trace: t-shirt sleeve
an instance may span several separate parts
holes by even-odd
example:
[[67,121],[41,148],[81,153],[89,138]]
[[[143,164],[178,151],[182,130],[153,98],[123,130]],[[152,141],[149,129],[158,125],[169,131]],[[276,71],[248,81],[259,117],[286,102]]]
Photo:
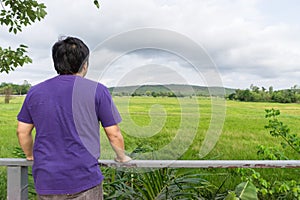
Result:
[[33,122],[29,109],[28,100],[29,102],[29,94],[27,94],[27,95],[22,106],[20,111],[18,115],[17,114],[17,119],[18,121],[30,124],[33,124]]
[[100,84],[99,84],[96,91],[96,111],[98,119],[103,127],[108,127],[120,123],[122,120],[120,115],[107,88],[104,86]]

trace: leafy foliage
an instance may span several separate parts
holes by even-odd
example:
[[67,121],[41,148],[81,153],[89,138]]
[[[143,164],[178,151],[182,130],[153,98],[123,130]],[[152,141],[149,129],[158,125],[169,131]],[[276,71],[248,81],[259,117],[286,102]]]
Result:
[[46,9],[46,6],[42,3],[38,3],[37,1],[33,0],[20,0],[16,1],[12,0],[1,0],[3,9],[1,10],[0,17],[0,25],[4,25],[9,27],[9,32],[17,33],[22,31],[22,26],[26,26],[30,25],[36,21],[37,20],[39,21],[45,17],[47,13],[45,9]]
[[[3,26],[7,26],[9,32],[13,32],[15,34],[22,31],[22,27],[30,25],[38,20],[39,21],[45,17],[47,13],[45,9],[47,8],[43,3],[39,3],[34,0],[20,0],[16,1],[12,0],[2,0],[0,1],[2,8],[0,14],[0,24]],[[4,72],[9,73],[9,71],[13,71],[16,67],[21,66],[25,64],[32,63],[32,59],[26,55],[28,46],[21,44],[15,51],[11,47],[5,48],[0,47],[0,73]]]
[[269,124],[264,127],[269,130],[270,135],[274,137],[279,137],[283,139],[285,141],[281,143],[282,148],[284,148],[284,149],[288,146],[290,146],[296,153],[300,154],[300,137],[297,136],[297,134],[292,134],[291,135],[290,130],[287,125],[283,124],[283,122],[279,121],[277,117],[280,115],[280,111],[279,110],[271,109],[266,109],[266,118],[270,118],[269,120]]
[[260,88],[251,84],[250,89],[241,90],[243,89],[238,89],[227,97],[231,100],[235,100],[251,102],[270,102],[289,103],[293,103],[300,102],[300,90],[298,86],[296,85],[292,87],[290,89],[274,91],[272,85],[267,91],[264,87]]
[[130,171],[124,172],[124,171],[112,168],[103,168],[102,171],[104,175],[105,173],[105,180],[103,184],[104,199],[117,199],[115,200],[122,199],[134,199],[134,196],[135,192],[132,187],[132,181],[133,183],[132,174]]
[[288,156],[287,158],[284,153],[280,148],[276,146],[268,147],[261,145],[259,145],[258,148],[257,155],[258,155],[260,159],[265,160],[288,160]]
[[164,168],[145,172],[130,170],[125,171],[113,169],[104,169],[104,172],[108,180],[104,182],[104,195],[105,199],[137,199],[150,200],[157,199],[155,200],[176,199],[212,199],[216,190],[216,187],[203,179],[201,174],[197,174],[192,171],[169,169]]
[[[260,145],[257,153],[260,157],[262,159],[280,160],[283,159],[287,160],[289,158],[285,156],[284,150],[289,146],[296,153],[300,153],[300,138],[295,134],[291,134],[289,127],[282,122],[277,119],[280,114],[280,110],[273,109],[265,109],[266,114],[265,117],[269,119],[268,123],[264,128],[268,129],[271,136],[283,139],[283,142],[281,142],[281,149],[275,146],[273,147],[267,147]],[[266,179],[262,177],[260,173],[253,169],[238,169],[238,174],[240,174],[242,181],[246,181],[254,184],[257,188],[259,196],[263,199],[300,199],[300,180],[283,180],[285,181],[278,180],[271,182]]]
[[236,188],[235,192],[237,195],[238,199],[245,200],[254,200],[258,199],[257,197],[256,188],[253,184],[252,182],[248,181],[247,182],[243,182],[239,184]]
[[[0,4],[2,9],[0,11],[0,25],[8,27],[8,32],[16,34],[22,31],[22,28],[31,25],[36,22],[44,19],[47,14],[46,7],[44,3],[39,3],[35,0],[0,0]],[[9,73],[9,71],[13,71],[16,67],[21,66],[28,63],[32,63],[31,58],[26,55],[28,46],[22,44],[15,50],[11,49],[11,47],[5,48],[0,47],[0,73],[4,72]],[[98,9],[100,6],[98,0],[94,0],[93,3]]]
[[[217,187],[213,185],[203,178],[202,174],[197,173],[193,170],[189,169],[175,169],[164,168],[160,169],[149,169],[145,170],[141,169],[103,169],[106,179],[103,186],[104,188],[104,199],[137,199],[150,200],[157,199],[155,200],[176,199],[213,199],[217,190]],[[130,155],[134,157],[135,153],[151,151],[153,150],[147,146],[144,147],[140,145]]]
[[94,4],[99,10],[100,6],[99,1],[98,0],[94,0]]
[[13,71],[16,67],[21,66],[28,63],[32,63],[32,59],[26,55],[24,54],[28,51],[25,50],[29,47],[21,44],[16,50],[11,49],[11,47],[4,49],[0,47],[0,73],[4,72],[9,73],[9,71]]
[[139,192],[137,197],[140,199],[149,199],[147,200],[156,199],[196,199],[211,198],[211,195],[216,188],[208,182],[202,178],[201,174],[190,172],[171,169],[161,169],[153,171],[142,174],[140,178],[141,183],[135,184],[134,183],[135,187]]
[[24,80],[23,84],[18,84],[6,83],[4,82],[0,84],[0,93],[1,95],[5,95],[6,94],[5,89],[7,88],[11,88],[11,94],[14,95],[20,95],[27,94],[28,90],[30,89],[31,85],[28,81]]
[[[257,189],[253,183],[254,183],[253,178],[258,178],[256,177],[261,175],[255,172],[255,170],[251,169],[249,169],[239,168],[238,170],[237,168],[237,174],[241,176],[242,183],[238,184],[235,189],[235,191],[229,191],[228,194],[224,200],[254,200],[258,199],[257,193]],[[246,174],[250,172],[249,171],[253,172],[253,174],[252,175]]]
[[272,182],[262,177],[260,173],[253,169],[249,169],[245,168],[247,169],[238,169],[238,174],[240,174],[242,181],[248,181],[254,184],[256,187],[258,193],[259,199],[271,199],[269,200],[278,199],[300,199],[300,182],[297,180],[289,180],[279,181],[279,180]]

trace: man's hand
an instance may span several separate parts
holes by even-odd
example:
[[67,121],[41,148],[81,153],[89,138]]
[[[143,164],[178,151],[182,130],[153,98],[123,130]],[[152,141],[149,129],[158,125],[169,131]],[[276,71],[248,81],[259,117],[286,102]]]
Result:
[[114,160],[117,162],[124,163],[128,162],[132,160],[129,156],[125,155],[124,157],[120,158],[116,157]]
[[26,160],[31,161],[32,161],[34,160],[33,156],[28,156],[27,155]]

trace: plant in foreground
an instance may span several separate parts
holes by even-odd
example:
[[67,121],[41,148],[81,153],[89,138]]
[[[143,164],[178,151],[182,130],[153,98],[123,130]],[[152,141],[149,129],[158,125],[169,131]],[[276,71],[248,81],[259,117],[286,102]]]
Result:
[[178,199],[212,199],[217,188],[204,179],[201,174],[196,174],[191,170],[183,170],[163,168],[144,172],[129,170],[123,171],[108,169],[104,169],[106,173],[109,173],[109,178],[104,185],[105,199],[137,199],[150,200],[157,199],[155,200]]
[[[259,146],[257,154],[261,159],[278,160],[286,160],[290,159],[285,155],[284,149],[285,150],[289,147],[296,153],[300,154],[300,138],[295,134],[291,134],[289,127],[282,122],[278,120],[278,116],[280,115],[280,111],[273,109],[266,109],[266,118],[269,118],[268,124],[264,127],[269,130],[270,135],[277,138],[280,138],[284,141],[280,143],[283,150],[275,146],[271,147],[266,147],[262,145]],[[244,181],[255,184],[258,196],[262,199],[296,199],[300,200],[300,180],[285,180],[283,181],[277,180],[273,182],[267,180],[262,177],[261,174],[253,169],[238,169],[237,172],[241,177],[242,181]],[[228,193],[228,197],[236,197],[232,193]]]

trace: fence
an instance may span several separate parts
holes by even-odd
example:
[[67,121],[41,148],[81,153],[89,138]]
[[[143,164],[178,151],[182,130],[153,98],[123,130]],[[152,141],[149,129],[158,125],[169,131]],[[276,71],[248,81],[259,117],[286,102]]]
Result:
[[[133,160],[127,163],[118,163],[114,161],[110,160],[99,160],[99,165],[105,167],[114,167],[137,168],[202,168],[300,168],[300,160],[276,160],[278,161],[270,160]],[[28,199],[28,167],[32,166],[33,162],[22,159],[4,158],[0,158],[0,166],[7,166],[7,200],[24,200]]]

